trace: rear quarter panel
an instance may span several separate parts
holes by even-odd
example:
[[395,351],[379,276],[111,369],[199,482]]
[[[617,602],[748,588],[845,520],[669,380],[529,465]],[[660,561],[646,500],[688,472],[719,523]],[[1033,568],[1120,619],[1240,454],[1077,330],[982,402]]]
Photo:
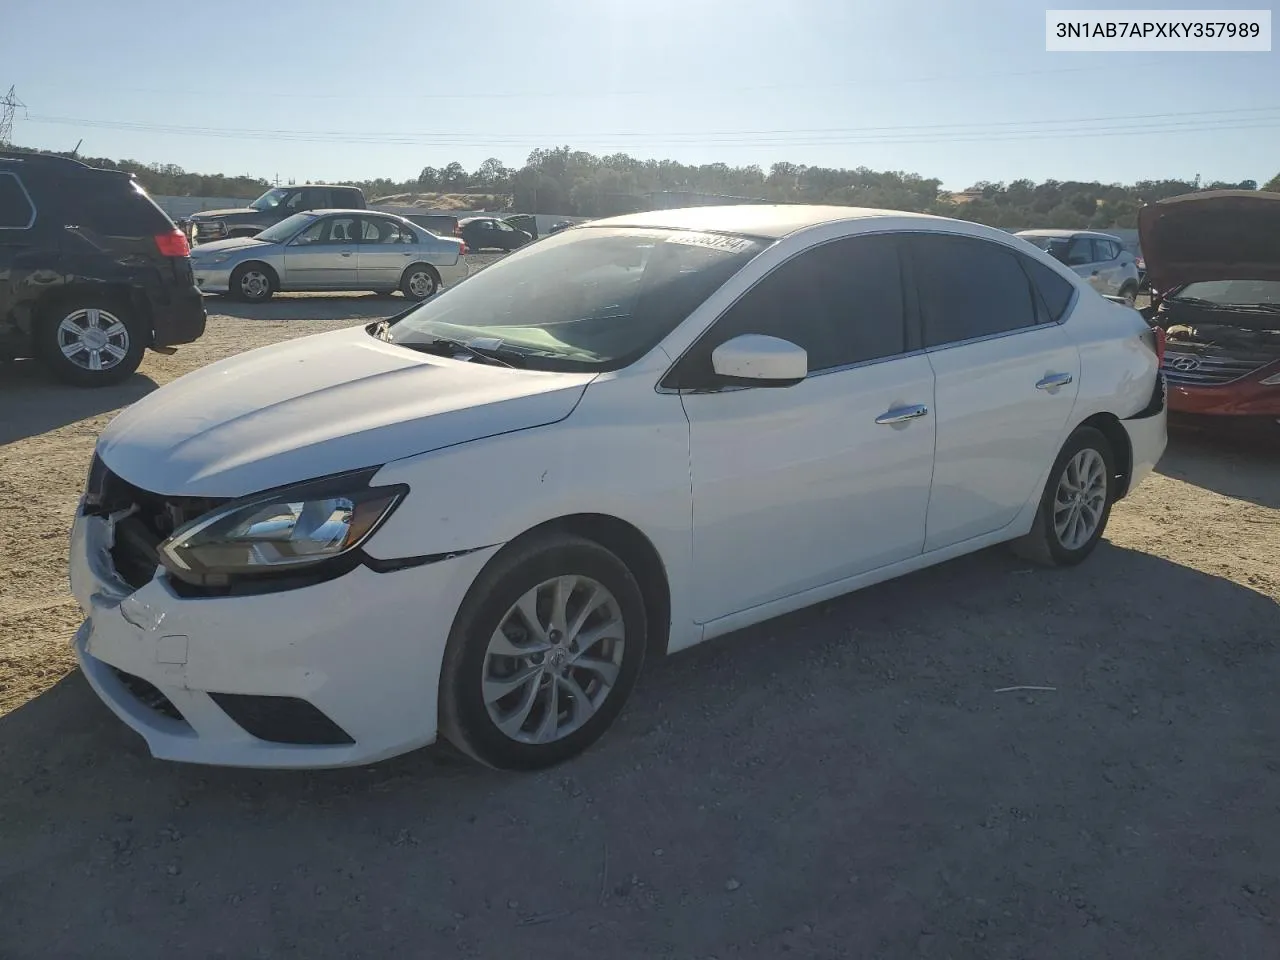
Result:
[[1076,306],[1064,324],[1064,328],[1077,345],[1080,353],[1081,379],[1073,419],[1076,424],[1097,413],[1110,413],[1122,420],[1140,413],[1150,401],[1158,373],[1157,358],[1145,341],[1147,326],[1136,310],[1110,302],[1088,289],[1081,289]]

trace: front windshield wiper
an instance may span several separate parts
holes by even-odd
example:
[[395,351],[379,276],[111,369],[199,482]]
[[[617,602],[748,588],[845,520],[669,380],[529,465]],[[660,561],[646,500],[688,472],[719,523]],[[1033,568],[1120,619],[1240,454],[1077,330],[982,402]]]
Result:
[[[412,342],[404,342],[390,341],[389,334],[383,338],[398,345],[421,352],[443,355],[449,355],[455,351],[461,351],[479,361],[514,369],[516,365],[497,356],[498,350],[481,349],[461,340],[437,337],[428,341]],[[514,355],[509,350],[507,355]]]

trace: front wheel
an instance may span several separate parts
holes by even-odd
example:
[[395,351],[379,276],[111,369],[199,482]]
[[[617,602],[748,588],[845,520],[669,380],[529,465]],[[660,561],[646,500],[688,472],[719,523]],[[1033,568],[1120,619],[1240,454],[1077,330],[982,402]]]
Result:
[[131,311],[123,305],[90,297],[63,303],[47,313],[36,329],[37,351],[52,373],[65,382],[84,387],[108,386],[121,382],[133,374],[140,364],[146,347],[147,332]]
[[1102,432],[1092,427],[1079,427],[1068,439],[1051,470],[1032,529],[1027,535],[1012,544],[1015,552],[1026,559],[1048,566],[1069,566],[1079,564],[1094,550],[1106,527],[1115,493],[1114,455],[1110,443]]
[[441,730],[454,745],[482,763],[501,769],[531,770],[550,766],[580,753],[601,736],[619,714],[639,674],[645,654],[648,627],[642,594],[636,579],[618,557],[595,542],[566,534],[537,539],[499,558],[477,579],[458,613],[446,648],[441,683]]
[[238,266],[233,272],[230,279],[229,292],[238,299],[251,303],[261,303],[271,298],[275,287],[274,277],[266,267],[258,263],[249,263]]

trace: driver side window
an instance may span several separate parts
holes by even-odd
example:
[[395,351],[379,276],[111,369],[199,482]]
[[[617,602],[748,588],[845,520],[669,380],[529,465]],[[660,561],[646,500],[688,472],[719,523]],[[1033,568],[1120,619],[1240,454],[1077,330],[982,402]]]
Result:
[[891,235],[844,237],[807,250],[774,269],[746,293],[715,322],[678,365],[666,386],[686,388],[705,385],[711,375],[711,354],[720,344],[743,334],[762,334],[787,340],[807,350],[809,374],[901,354],[908,349],[898,239]]

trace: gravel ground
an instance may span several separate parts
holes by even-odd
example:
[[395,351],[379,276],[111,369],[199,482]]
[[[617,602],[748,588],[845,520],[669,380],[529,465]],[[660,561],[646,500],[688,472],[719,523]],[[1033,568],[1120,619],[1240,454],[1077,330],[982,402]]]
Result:
[[[554,956],[1032,958],[1275,958],[1280,940],[1280,618],[1280,456],[1177,434],[1157,473],[1114,512],[1107,543],[1079,570],[1033,571],[997,548],[652,663],[617,728],[584,757],[539,776],[504,775],[472,768],[443,746],[361,770],[295,774],[196,768],[153,761],[74,672],[65,644],[79,620],[65,583],[66,534],[96,434],[119,407],[200,364],[255,346],[398,311],[399,298],[287,297],[253,309],[218,303],[206,338],[170,357],[149,355],[139,376],[116,390],[80,392],[52,385],[29,363],[0,369],[0,957],[219,957]],[[996,692],[1020,684],[1055,689]]]

